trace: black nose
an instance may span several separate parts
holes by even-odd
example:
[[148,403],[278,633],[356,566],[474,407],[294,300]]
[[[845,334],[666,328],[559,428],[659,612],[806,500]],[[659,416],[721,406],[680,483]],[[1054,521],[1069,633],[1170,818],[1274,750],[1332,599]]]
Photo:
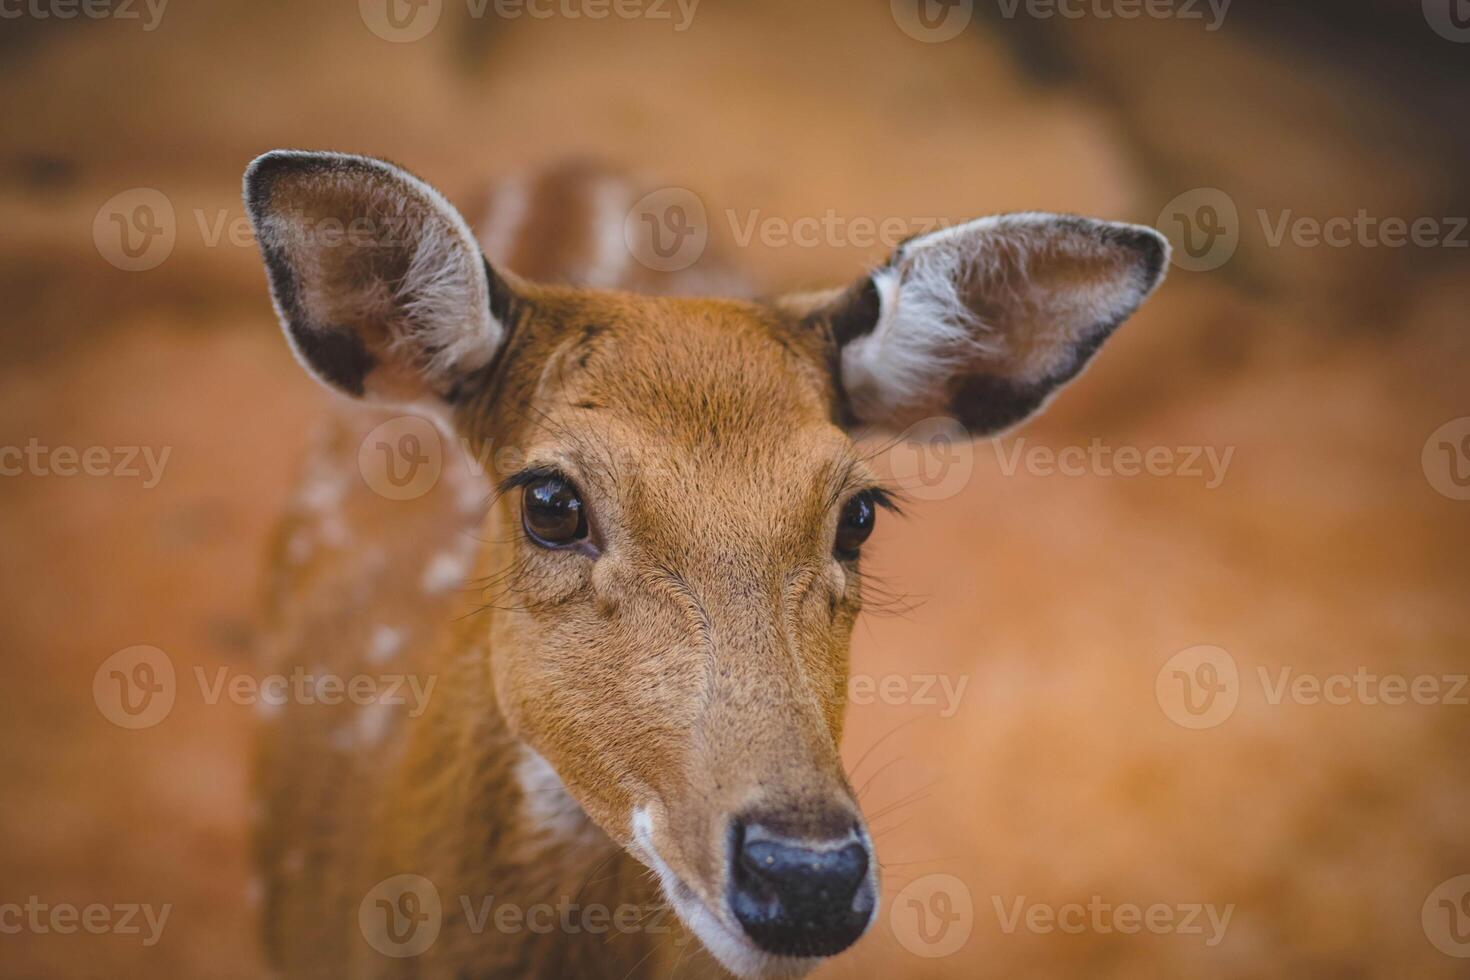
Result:
[[855,830],[840,839],[821,841],[798,841],[775,834],[756,824],[741,823],[734,826],[730,902],[734,915],[750,938],[766,952],[792,956],[829,956],[849,947],[864,932],[873,915],[876,895],[868,876],[869,852]]

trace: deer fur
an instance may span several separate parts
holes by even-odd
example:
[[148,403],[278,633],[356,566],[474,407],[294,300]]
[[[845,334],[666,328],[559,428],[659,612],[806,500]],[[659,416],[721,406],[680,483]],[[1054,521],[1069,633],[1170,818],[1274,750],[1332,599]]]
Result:
[[[392,164],[341,155],[277,152],[252,163],[245,189],[288,340],[313,376],[359,402],[324,431],[281,532],[270,593],[272,667],[345,677],[405,674],[420,679],[421,705],[285,703],[263,718],[257,769],[264,942],[286,976],[436,977],[804,975],[820,958],[767,954],[745,937],[725,906],[729,819],[759,806],[791,837],[869,841],[839,757],[851,630],[862,604],[862,562],[832,555],[839,504],[875,483],[852,436],[944,413],[986,436],[1033,414],[1160,281],[1168,250],[1150,229],[1041,214],[985,219],[906,243],[885,266],[846,289],[763,302],[607,292],[569,281],[677,292],[687,282],[731,281],[714,271],[655,276],[609,251],[607,222],[643,188],[583,164],[501,186],[484,209],[500,220],[484,231],[488,263],[452,206]],[[393,501],[372,493],[358,473],[365,438],[406,406],[435,420],[444,473],[423,497]],[[599,546],[595,555],[540,550],[521,534],[518,492],[496,492],[506,477],[540,466],[571,476],[589,505]],[[377,888],[405,874],[429,887],[406,911],[437,902],[437,937],[414,955],[386,955],[368,939]],[[502,907],[574,909],[547,931],[496,923]],[[312,234],[327,219],[362,220],[373,241],[321,246]],[[584,910],[596,906],[634,925],[592,933]]]

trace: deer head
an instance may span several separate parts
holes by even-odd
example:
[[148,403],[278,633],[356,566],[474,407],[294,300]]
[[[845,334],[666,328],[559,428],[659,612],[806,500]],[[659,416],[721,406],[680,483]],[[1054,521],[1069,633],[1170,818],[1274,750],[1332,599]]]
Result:
[[884,265],[849,287],[762,303],[662,298],[533,284],[487,264],[461,216],[427,184],[381,160],[282,150],[256,159],[245,176],[246,196],[285,333],[301,364],[324,385],[351,398],[429,410],[454,429],[496,461],[500,494],[486,517],[484,569],[497,573],[513,602],[483,622],[483,677],[511,732],[551,764],[573,798],[610,837],[653,870],[678,914],[725,966],[741,976],[795,975],[852,944],[875,919],[879,893],[872,845],[839,758],[851,631],[862,602],[863,544],[888,499],[852,442],[858,431],[895,431],[936,414],[958,419],[975,437],[990,436],[1033,415],[1161,281],[1167,259],[1166,240],[1149,228],[1037,213],[986,218],[907,241]]

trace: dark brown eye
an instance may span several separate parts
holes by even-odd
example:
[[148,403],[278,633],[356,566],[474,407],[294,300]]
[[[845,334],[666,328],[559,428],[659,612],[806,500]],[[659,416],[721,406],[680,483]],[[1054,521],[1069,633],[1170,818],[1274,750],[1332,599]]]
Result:
[[855,559],[861,546],[871,534],[875,524],[876,508],[874,494],[865,490],[848,501],[839,518],[835,539],[834,552],[839,559],[848,560]]
[[567,480],[555,475],[545,475],[526,485],[523,494],[523,525],[529,537],[538,544],[550,548],[565,547],[587,537],[588,529],[584,507],[573,486]]

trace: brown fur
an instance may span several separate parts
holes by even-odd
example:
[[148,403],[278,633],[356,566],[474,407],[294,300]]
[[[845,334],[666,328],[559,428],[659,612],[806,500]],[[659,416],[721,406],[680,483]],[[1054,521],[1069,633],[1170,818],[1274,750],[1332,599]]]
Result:
[[[271,933],[282,954],[303,953],[329,973],[362,943],[328,944],[316,923],[355,920],[357,901],[381,878],[408,870],[431,878],[444,896],[514,895],[517,902],[556,901],[605,858],[604,883],[580,900],[657,905],[659,896],[605,840],[574,848],[542,840],[516,816],[522,803],[512,772],[512,734],[546,756],[593,819],[626,846],[629,808],[650,789],[669,804],[670,835],[659,848],[684,879],[720,892],[721,816],[776,799],[817,822],[829,794],[851,799],[837,756],[849,635],[859,604],[859,577],[826,567],[835,498],[862,480],[846,437],[829,421],[831,389],[813,356],[772,338],[781,325],[742,303],[607,297],[544,289],[491,385],[461,415],[479,459],[509,447],[529,462],[558,459],[596,505],[597,532],[622,545],[617,565],[519,546],[484,549],[475,579],[494,583],[487,605],[434,638],[429,624],[448,615],[454,601],[421,597],[418,571],[463,530],[443,504],[470,474],[457,472],[424,501],[386,502],[355,486],[346,513],[349,534],[383,542],[375,526],[393,527],[387,556],[366,571],[355,552],[333,553],[283,582],[281,632],[298,638],[281,655],[296,660],[316,648],[340,675],[373,670],[350,653],[371,641],[350,611],[372,607],[375,619],[415,622],[409,642],[429,647],[412,669],[440,680],[428,714],[381,742],[389,751],[360,761],[330,748],[329,726],[349,724],[313,707],[271,723],[260,770],[271,826],[261,853],[272,872]],[[507,942],[462,942],[478,973],[553,975],[552,959],[590,975],[607,965],[607,946],[642,950],[656,935],[589,944],[587,961],[565,960],[578,946],[566,937],[524,951]],[[495,504],[477,533],[486,542],[515,537],[520,502],[509,494]],[[364,423],[344,430],[332,466],[351,468]],[[457,912],[446,897],[446,927],[434,949],[452,960]],[[356,585],[361,598],[346,610],[333,606],[333,592]],[[590,351],[577,343],[591,326],[602,326]],[[395,842],[371,862],[369,841]],[[526,408],[494,412],[486,404],[499,389],[498,403]]]
[[[561,928],[548,935],[471,928],[482,901],[660,907],[667,891],[726,917],[731,821],[749,814],[787,837],[819,841],[865,831],[839,756],[851,632],[862,603],[861,563],[832,553],[841,504],[877,483],[846,432],[833,315],[810,305],[661,297],[532,284],[502,272],[491,289],[514,294],[496,310],[506,340],[488,367],[465,372],[454,383],[452,426],[466,453],[486,466],[483,480],[451,446],[440,486],[416,502],[382,501],[351,478],[363,434],[383,416],[347,422],[316,460],[304,497],[309,513],[286,528],[293,539],[330,545],[278,582],[276,667],[313,662],[340,676],[383,671],[363,656],[384,626],[403,636],[399,668],[437,686],[418,719],[374,705],[335,712],[289,704],[264,738],[258,782],[267,807],[259,852],[268,878],[267,939],[276,960],[294,975],[443,976],[658,975],[685,961],[694,972],[719,972],[716,963],[668,917],[609,938]],[[443,930],[431,948],[411,960],[382,957],[357,932],[358,907],[379,882],[404,873],[428,879],[443,905]],[[519,490],[474,506],[507,476],[553,468],[572,480],[586,505],[597,557],[536,546],[521,532]],[[552,199],[525,222],[538,235],[568,234],[583,210]],[[364,387],[417,362],[379,344]],[[1127,279],[1131,266],[1101,247],[1100,280]],[[459,579],[473,561],[470,595],[423,596]],[[290,289],[378,288],[313,278],[309,270]],[[763,962],[759,969],[804,972],[812,961]],[[278,306],[289,316],[297,301],[276,281]],[[307,180],[340,167],[311,157]],[[408,319],[407,329],[428,337],[445,328]],[[660,871],[651,882],[629,854]],[[369,203],[385,193],[374,172]],[[557,778],[526,776],[547,763]]]

